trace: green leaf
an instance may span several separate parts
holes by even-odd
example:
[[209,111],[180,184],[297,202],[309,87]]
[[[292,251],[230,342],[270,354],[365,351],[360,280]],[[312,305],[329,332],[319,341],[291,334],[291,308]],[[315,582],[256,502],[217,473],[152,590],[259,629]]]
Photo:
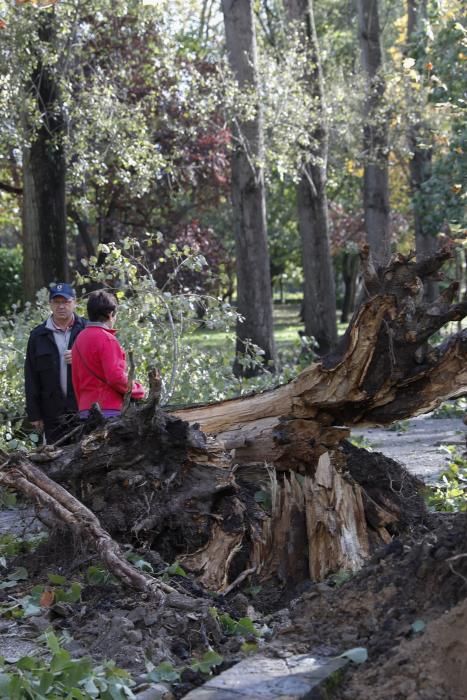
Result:
[[16,667],[22,670],[32,671],[40,668],[40,664],[37,659],[27,656],[23,657],[16,662]]
[[151,564],[145,560],[141,558],[139,558],[132,562],[135,567],[143,571],[145,571],[149,573],[153,573],[154,570]]
[[184,577],[188,576],[187,575],[184,569],[182,568],[178,562],[174,562],[174,563],[170,565],[167,569],[167,573],[170,575],[178,575]]
[[422,620],[421,619],[417,619],[411,624],[411,628],[414,633],[418,633],[424,631],[426,627],[426,623]]
[[60,645],[58,639],[58,637],[52,632],[46,632],[45,635],[45,640],[52,654],[57,654],[60,650]]
[[52,688],[54,680],[54,675],[48,671],[43,670],[40,675],[39,692],[43,693],[47,697],[48,691]]
[[12,674],[2,672],[0,675],[0,697],[5,698],[10,697],[9,692],[9,688],[12,677]]
[[368,657],[368,653],[366,648],[362,647],[356,647],[346,651],[341,654],[336,658],[344,658],[348,659],[354,663],[361,664],[367,661]]
[[62,585],[66,583],[66,579],[64,576],[56,574],[50,573],[49,572],[48,577],[48,578],[51,583],[55,585]]
[[55,652],[50,664],[50,669],[53,673],[57,673],[59,671],[63,671],[66,667],[70,660],[70,654],[65,650],[60,648],[58,652]]
[[149,673],[147,675],[148,680],[156,682],[172,682],[180,680],[180,674],[173,666],[170,662],[162,662],[157,666]]
[[45,586],[44,586],[40,584],[35,586],[31,589],[31,597],[35,600],[39,600],[41,596],[45,589]]
[[228,613],[224,613],[220,615],[219,614],[218,618],[224,631],[228,634],[235,634],[237,629],[238,625],[237,621],[232,618]]
[[99,695],[99,689],[96,685],[93,678],[89,678],[83,686],[87,694],[88,693],[92,697],[97,698]]
[[74,603],[79,601],[81,597],[81,593],[82,589],[81,585],[77,582],[73,582],[69,588],[65,590],[61,589],[55,589],[55,597],[58,602],[65,602]]
[[69,665],[66,669],[66,674],[67,680],[70,686],[78,685],[82,681],[88,676],[92,675],[92,660],[88,657],[78,659],[71,659]]
[[18,585],[18,581],[14,580],[7,580],[0,583],[0,590],[14,587]]
[[219,665],[223,662],[223,657],[219,654],[213,650],[209,650],[202,656],[200,660],[193,662],[190,666],[192,670],[207,674],[211,672],[212,668]]
[[71,586],[68,592],[68,602],[77,602],[80,600],[81,596],[82,587],[80,583],[76,582],[72,582]]
[[88,583],[95,585],[99,585],[105,583],[109,580],[111,576],[109,572],[105,569],[95,566],[91,566],[87,569],[86,576]]
[[28,599],[22,599],[26,602],[22,603],[24,613],[24,617],[29,617],[38,615],[42,613],[41,607],[34,602],[33,602],[29,596]]
[[137,552],[130,551],[125,554],[127,560],[131,562],[135,567],[141,570],[146,571],[153,574],[153,569],[152,565],[141,557]]
[[26,568],[24,567],[19,567],[7,576],[11,580],[17,580],[15,581],[26,580],[28,577],[28,572]]
[[238,622],[237,633],[243,635],[250,635],[259,636],[259,633],[254,626],[252,620],[248,617],[241,617]]

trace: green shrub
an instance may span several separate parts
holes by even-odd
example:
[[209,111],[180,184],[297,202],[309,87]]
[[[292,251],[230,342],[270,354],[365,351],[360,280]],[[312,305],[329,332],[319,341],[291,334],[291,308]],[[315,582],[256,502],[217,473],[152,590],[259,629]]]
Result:
[[455,400],[452,400],[441,403],[440,406],[435,409],[432,414],[432,418],[462,418],[467,412],[467,399],[462,397]]
[[436,485],[430,488],[427,499],[429,504],[434,510],[448,512],[463,512],[467,511],[467,459],[461,455],[452,447],[450,447],[451,457],[451,461],[447,470],[442,473],[440,479]]
[[96,697],[105,700],[126,700],[136,697],[131,689],[135,685],[129,674],[110,661],[96,666],[90,658],[72,659],[70,653],[61,647],[58,639],[51,631],[45,635],[50,655],[50,660],[29,656],[20,658],[15,665],[7,664],[0,656],[0,698],[10,699],[43,698],[74,698],[82,700],[91,700]]
[[[231,371],[234,356],[236,313],[230,305],[215,297],[197,294],[177,283],[178,272],[182,269],[204,270],[207,264],[203,257],[186,248],[181,251],[172,246],[165,251],[164,266],[169,261],[174,271],[167,282],[160,288],[154,280],[158,269],[146,262],[145,247],[137,241],[127,238],[120,245],[101,245],[98,252],[105,255],[104,265],[98,265],[97,257],[82,261],[87,273],[76,276],[77,288],[83,290],[78,312],[84,314],[87,293],[98,284],[114,291],[119,301],[118,337],[127,352],[131,351],[138,379],[145,383],[149,367],[159,367],[163,380],[161,403],[173,405],[222,400],[252,390],[262,389],[290,378],[285,372],[281,377],[267,373],[250,380],[237,379]],[[44,288],[38,292],[35,304],[27,302],[22,310],[15,308],[10,315],[0,318],[0,449],[25,449],[33,447],[38,438],[34,432],[28,435],[23,432],[25,411],[23,364],[30,330],[48,316],[48,291]],[[214,346],[202,346],[199,341],[199,326],[208,331],[218,331],[224,340]],[[249,362],[256,362],[254,348]],[[200,305],[205,313],[199,318]],[[151,247],[151,238],[148,237],[147,247]]]
[[0,314],[7,314],[11,309],[12,305],[21,303],[22,297],[22,251],[19,245],[14,248],[0,248]]

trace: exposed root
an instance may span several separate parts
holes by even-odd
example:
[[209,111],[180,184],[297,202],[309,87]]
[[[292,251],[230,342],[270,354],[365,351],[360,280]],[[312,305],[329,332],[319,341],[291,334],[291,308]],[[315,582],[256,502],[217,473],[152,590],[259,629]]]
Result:
[[21,457],[16,457],[4,464],[0,472],[0,485],[17,490],[37,504],[53,513],[58,524],[64,524],[74,533],[92,544],[108,570],[127,585],[147,593],[163,602],[164,594],[176,592],[174,588],[149,576],[138,570],[127,561],[122,554],[119,546],[101,526],[97,517],[77,499],[61,486],[47,477],[42,471]]

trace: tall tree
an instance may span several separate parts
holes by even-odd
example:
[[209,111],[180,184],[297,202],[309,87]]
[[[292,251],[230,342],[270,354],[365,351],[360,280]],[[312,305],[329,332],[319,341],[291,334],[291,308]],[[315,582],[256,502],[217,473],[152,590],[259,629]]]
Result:
[[360,44],[363,70],[366,78],[366,90],[364,114],[363,147],[365,157],[363,191],[365,228],[374,261],[381,266],[388,262],[390,255],[389,193],[388,178],[388,136],[387,119],[383,107],[385,83],[382,73],[382,50],[378,0],[357,0]]
[[304,90],[309,95],[312,112],[310,116],[310,141],[313,145],[303,156],[299,183],[297,189],[297,199],[299,228],[302,246],[304,281],[304,318],[306,334],[315,338],[318,344],[320,353],[325,354],[331,350],[337,341],[335,284],[333,274],[329,238],[328,205],[326,191],[326,178],[328,143],[328,136],[324,110],[324,93],[318,41],[316,33],[312,0],[284,0],[289,21],[294,31],[298,33],[299,40],[306,57],[303,76]]
[[232,197],[237,266],[237,310],[244,320],[237,323],[237,340],[234,370],[237,376],[250,376],[258,372],[258,367],[248,365],[248,347],[250,340],[263,350],[263,363],[273,369],[275,362],[270,271],[267,238],[264,172],[264,153],[261,106],[258,99],[257,57],[255,25],[251,0],[222,0],[222,7],[224,16],[227,51],[231,70],[241,89],[250,91],[254,101],[252,114],[235,121],[233,126],[234,144],[231,163],[232,171]]
[[56,68],[48,64],[43,54],[53,41],[55,33],[55,12],[53,7],[37,12],[37,37],[31,37],[30,52],[35,58],[33,70],[25,90],[36,106],[36,119],[39,114],[39,124],[33,125],[26,122],[25,126],[31,142],[23,148],[23,211],[24,291],[26,299],[33,299],[37,290],[53,281],[67,280],[65,179],[66,169],[64,142],[64,119],[55,72]]
[[[416,256],[419,261],[434,254],[437,245],[436,238],[437,228],[435,218],[430,216],[430,202],[423,189],[432,176],[432,136],[429,125],[423,115],[422,109],[418,106],[412,105],[410,111],[414,116],[410,119],[407,135],[411,155],[409,163],[410,173],[410,185],[415,235]],[[425,56],[427,35],[423,25],[427,20],[427,0],[407,0],[407,53],[423,60]],[[435,280],[426,280],[425,285],[425,296],[428,301],[432,301],[437,297],[438,286]],[[411,102],[417,100],[417,96],[412,94],[408,96]]]

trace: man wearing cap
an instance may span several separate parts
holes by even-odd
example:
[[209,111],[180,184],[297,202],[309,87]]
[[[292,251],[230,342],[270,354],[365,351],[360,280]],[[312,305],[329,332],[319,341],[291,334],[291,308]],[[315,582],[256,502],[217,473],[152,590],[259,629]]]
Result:
[[52,313],[47,320],[33,329],[29,337],[25,365],[25,387],[27,411],[28,418],[36,429],[44,432],[48,443],[53,443],[67,432],[67,417],[78,411],[71,378],[71,348],[77,336],[85,326],[85,319],[75,315],[76,299],[75,291],[71,285],[64,283],[58,283],[50,289],[49,301]]

